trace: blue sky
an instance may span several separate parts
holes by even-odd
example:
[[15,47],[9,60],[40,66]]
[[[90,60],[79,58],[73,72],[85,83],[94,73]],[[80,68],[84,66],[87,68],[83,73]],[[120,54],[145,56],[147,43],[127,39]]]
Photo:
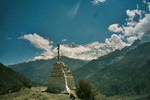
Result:
[[[53,41],[55,46],[57,42],[61,42],[64,38],[68,40],[62,43],[68,44],[73,42],[77,44],[83,45],[97,41],[104,43],[106,38],[110,38],[113,33],[108,30],[109,26],[115,23],[122,24],[126,22],[127,15],[126,12],[127,9],[137,9],[137,3],[140,9],[146,9],[146,7],[143,3],[143,0],[107,0],[103,3],[99,2],[98,4],[93,4],[93,0],[0,0],[0,61],[6,65],[13,64],[26,61],[34,57],[43,52],[43,50],[35,48],[32,44],[28,41],[21,39],[17,39],[26,34],[31,34],[36,33],[40,36],[50,41]],[[118,34],[120,33],[115,33]]]

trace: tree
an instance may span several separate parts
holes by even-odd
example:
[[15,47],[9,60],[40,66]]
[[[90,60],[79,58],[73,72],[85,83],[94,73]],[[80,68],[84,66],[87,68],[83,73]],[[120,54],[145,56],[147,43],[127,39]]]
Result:
[[78,84],[76,93],[78,97],[78,98],[88,100],[94,100],[94,98],[97,94],[94,90],[93,92],[92,85],[90,83],[83,80],[79,80],[79,84]]

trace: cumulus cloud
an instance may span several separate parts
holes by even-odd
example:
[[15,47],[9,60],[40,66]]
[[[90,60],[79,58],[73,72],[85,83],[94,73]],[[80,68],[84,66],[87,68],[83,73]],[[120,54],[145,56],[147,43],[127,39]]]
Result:
[[111,35],[111,38],[105,40],[105,43],[111,47],[114,49],[112,50],[121,49],[129,44],[126,44],[126,43],[122,41],[121,36],[120,34],[120,36],[115,34]]
[[[77,45],[73,43],[70,44],[60,45],[60,54],[64,56],[66,56],[70,58],[85,60],[89,60],[96,59],[101,56],[106,55],[108,53],[113,51],[114,50],[110,47],[106,46],[106,44],[97,42],[94,42],[89,44],[83,45]],[[55,56],[54,57],[57,55],[57,47],[56,47],[52,50]],[[46,51],[47,55],[52,52],[47,52]],[[34,60],[37,59],[36,57]]]
[[84,59],[85,61],[85,57],[88,59],[90,59],[87,54],[86,56],[84,53],[91,50],[90,48],[82,46],[83,45],[79,45],[76,47],[72,47],[65,45],[61,45],[61,49],[60,49],[62,54],[68,57],[73,58],[80,59]]
[[[105,43],[94,42],[89,44],[81,45],[77,45],[73,43],[71,44],[60,45],[60,51],[62,55],[72,58],[85,60],[89,60],[96,59],[101,56],[105,55],[117,49],[122,49],[123,47],[131,45],[136,39],[142,39],[143,42],[148,41],[150,41],[150,14],[146,13],[144,13],[144,11],[137,9],[133,10],[127,10],[126,13],[128,16],[127,20],[126,18],[126,23],[123,23],[125,24],[119,26],[119,24],[113,24],[108,27],[108,30],[112,31],[110,32],[120,33],[119,35],[115,34],[112,34],[110,38],[106,38],[105,41]],[[38,56],[37,56],[30,60],[45,59],[50,59],[56,56],[57,56],[57,47],[53,47],[53,42],[46,39],[42,37],[35,33],[33,34],[28,34],[21,37],[18,39],[23,39],[27,40],[37,48],[45,50],[44,51],[44,52]],[[67,40],[63,38],[62,42]],[[133,19],[137,18],[136,19],[136,20]],[[139,16],[138,18],[136,17]],[[128,42],[125,42],[126,41]]]
[[[118,33],[118,32],[122,33],[122,36],[125,37],[124,39],[127,39],[127,44],[132,44],[135,39],[141,39],[143,35],[148,33],[150,30],[149,25],[150,27],[150,14],[146,13],[144,13],[146,12],[138,9],[140,7],[136,7],[138,8],[134,10],[126,10],[126,15],[127,13],[128,17],[126,20],[126,23],[125,23],[119,27],[119,24],[113,24],[108,27],[108,31],[109,30],[112,32]],[[121,39],[123,40],[123,38]]]
[[[128,10],[130,9],[126,10],[126,14],[129,16],[129,20],[133,20],[133,19],[136,15],[140,15],[138,16],[142,17],[142,11],[137,9],[135,10]],[[138,6],[137,5],[137,7],[138,7]]]
[[[121,32],[123,32],[125,36],[129,36],[136,35],[141,36],[146,32],[150,30],[149,25],[150,27],[150,14],[146,14],[144,18],[140,19],[138,22],[134,22],[134,25],[123,26],[122,29],[123,27],[123,31]],[[139,38],[141,38],[140,36]]]
[[34,44],[32,45],[39,49],[44,49],[42,50],[49,51],[52,47],[52,45],[48,45],[51,43],[46,39],[45,39],[37,34],[35,33],[33,34],[28,34],[21,37],[19,37],[19,39],[23,39],[27,40],[32,44]]
[[[72,58],[85,60],[89,60],[96,59],[101,56],[106,55],[108,53],[113,51],[113,49],[109,46],[104,43],[94,42],[92,43],[91,43],[83,45],[77,45],[73,43],[69,45],[61,45],[60,48],[61,54],[63,54],[65,56]],[[55,50],[56,52],[56,47]]]
[[[95,42],[83,45],[76,45],[75,43],[60,45],[60,54],[64,56],[66,56],[72,58],[84,60],[88,60],[97,59],[97,58],[106,54],[113,51],[115,49],[119,47],[113,48],[111,46],[116,44],[116,42],[120,41],[116,39],[115,36],[114,36],[112,42],[110,39],[110,43],[111,42],[115,43],[110,45],[110,44]],[[40,49],[44,50],[42,54],[39,54],[37,51],[36,54],[37,56],[32,59],[29,60],[32,61],[33,61],[41,59],[49,59],[53,58],[57,56],[57,47],[53,47],[53,46],[52,42],[35,33],[33,34],[27,34],[21,37],[19,37],[19,39],[23,39],[27,40],[35,47],[39,49]],[[64,40],[66,40],[65,38]],[[119,45],[119,43],[117,44]]]
[[128,37],[127,39],[128,43],[132,44],[137,38],[136,36],[131,36],[133,37]]
[[112,32],[122,32],[122,28],[118,26],[120,25],[118,24],[113,24],[109,26],[108,30]]
[[42,59],[53,58],[54,56],[54,54],[52,50],[53,46],[52,44],[53,42],[46,39],[42,37],[35,33],[33,34],[29,34],[19,37],[19,39],[23,39],[27,40],[35,47],[39,49],[45,50],[44,51],[41,55],[34,58],[35,59]]
[[105,2],[107,0],[94,0],[93,3],[94,5],[97,4]]
[[[149,30],[150,20],[150,14],[145,14],[144,11],[136,9],[137,10],[127,10],[126,12],[129,17],[127,22],[125,26],[124,24],[122,27],[123,31],[121,32],[126,36],[131,36],[136,35],[138,39],[139,38],[140,39],[143,35],[145,33]],[[134,21],[134,17],[136,16],[140,16],[140,17],[138,21]],[[142,13],[144,16],[145,17],[142,17]]]

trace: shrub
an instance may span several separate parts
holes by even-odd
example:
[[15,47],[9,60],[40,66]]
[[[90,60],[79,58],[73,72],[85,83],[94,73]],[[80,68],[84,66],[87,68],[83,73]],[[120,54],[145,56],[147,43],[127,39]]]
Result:
[[88,100],[95,100],[95,96],[97,95],[97,92],[92,89],[92,85],[88,82],[86,82],[83,80],[79,80],[79,84],[78,84],[76,93],[78,97],[78,98]]

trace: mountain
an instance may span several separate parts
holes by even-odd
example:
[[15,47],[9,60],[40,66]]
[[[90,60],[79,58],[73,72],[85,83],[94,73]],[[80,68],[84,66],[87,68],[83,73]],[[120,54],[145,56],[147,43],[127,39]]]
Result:
[[150,31],[146,31],[148,32],[144,32],[146,33],[142,36],[141,41],[142,43],[149,42],[150,42]]
[[140,94],[149,93],[150,91],[150,85],[149,87],[150,81],[150,43],[145,43],[143,44],[131,51],[127,53],[125,57],[121,60],[107,66],[103,69],[99,70],[97,73],[87,79],[89,80],[93,83],[98,90],[108,95],[125,94],[135,94],[139,95]]
[[[109,96],[122,94],[127,95],[136,95],[150,93],[150,49],[150,42],[139,45],[135,48],[128,51],[125,55],[120,58],[120,60],[116,60],[114,59],[118,58],[120,54],[125,48],[120,51],[115,51],[105,56],[101,57],[97,60],[90,61],[86,66],[83,66],[84,68],[87,67],[87,69],[90,69],[90,71],[88,70],[87,74],[81,75],[83,74],[79,73],[82,77],[83,78],[90,81],[97,90],[106,95]],[[77,73],[75,70],[74,75],[78,78]],[[93,70],[90,68],[93,64]],[[94,70],[98,70],[96,71],[94,73]],[[129,47],[130,48],[134,46]],[[82,69],[82,66],[81,68],[79,69]]]
[[19,91],[21,88],[26,87],[30,88],[31,86],[31,82],[29,80],[19,73],[14,71],[11,69],[6,67],[2,64],[0,62],[0,95],[2,94],[6,94],[10,92],[12,92]]
[[141,45],[139,41],[136,41],[134,44],[129,47],[125,47],[125,48],[121,50],[117,50],[111,53],[96,60],[92,60],[82,67],[74,71],[73,73],[77,82],[80,78],[85,79],[90,81],[97,90],[104,94],[108,96],[122,94],[130,95],[134,95],[150,93],[150,85],[149,87],[150,81],[150,42],[142,44]]
[[[55,58],[47,60],[39,60],[27,62],[22,63],[8,66],[9,67],[16,71],[21,73],[31,80],[32,82],[39,83],[42,85],[48,85],[49,77],[53,67],[53,64],[58,60]],[[76,70],[76,69],[81,67],[82,66],[87,63],[87,61],[75,59],[64,57],[63,58],[63,62],[68,66],[71,71]]]
[[90,61],[82,67],[77,69],[78,70],[73,71],[73,74],[75,78],[75,81],[78,82],[78,80],[82,78],[82,79],[86,79],[95,73],[99,70],[103,68],[107,65],[109,65],[122,59],[123,59],[124,56],[130,51],[134,49],[141,44],[141,41],[140,40],[136,40],[131,46],[124,47],[123,49],[119,50],[115,50],[115,51],[108,54],[100,57],[97,59]]

